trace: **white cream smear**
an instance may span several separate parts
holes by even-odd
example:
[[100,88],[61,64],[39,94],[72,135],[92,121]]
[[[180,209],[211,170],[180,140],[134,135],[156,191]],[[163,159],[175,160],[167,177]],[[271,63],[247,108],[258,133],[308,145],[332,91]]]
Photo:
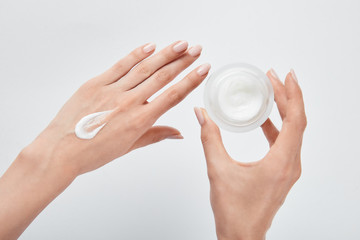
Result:
[[76,124],[75,129],[75,134],[78,138],[83,139],[90,139],[94,138],[97,134],[107,123],[107,119],[106,117],[114,110],[107,110],[109,111],[105,111],[93,113],[88,115],[84,117]]
[[223,114],[228,120],[235,121],[239,124],[248,124],[249,122],[256,121],[263,112],[266,106],[266,95],[264,87],[259,81],[254,80],[254,78],[249,76],[244,75],[240,76],[229,76],[222,82],[218,86],[218,104]]

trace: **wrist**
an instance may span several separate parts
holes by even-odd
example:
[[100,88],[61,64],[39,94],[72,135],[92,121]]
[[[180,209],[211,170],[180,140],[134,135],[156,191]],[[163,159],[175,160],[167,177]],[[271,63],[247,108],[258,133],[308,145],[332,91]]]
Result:
[[248,234],[240,233],[238,234],[233,234],[229,235],[223,234],[217,234],[217,236],[218,240],[264,240],[265,238],[265,234],[259,233],[254,233]]
[[218,240],[264,240],[266,235],[266,230],[260,227],[261,225],[250,226],[252,225],[243,226],[242,224],[235,224],[238,227],[228,227],[230,226],[234,226],[234,221],[233,223],[229,224],[227,224],[223,227],[220,229],[218,225],[216,231],[217,232],[217,236]]
[[15,163],[18,167],[29,173],[34,177],[40,179],[50,182],[55,185],[52,186],[63,190],[76,178],[77,174],[76,171],[69,166],[67,166],[63,160],[58,158],[53,152],[50,146],[40,144],[35,141],[23,149],[16,158]]
[[73,174],[69,174],[67,170],[62,167],[58,167],[58,164],[47,156],[43,151],[39,151],[31,144],[19,153],[19,155],[0,179],[0,197],[1,201],[0,208],[0,222],[1,224],[0,239],[17,239],[25,229],[40,212],[54,199],[71,184],[74,179]]
[[237,234],[229,236],[230,235],[225,235],[217,234],[217,236],[218,240],[264,240],[265,238],[265,234],[261,234],[257,233],[258,234],[248,234],[250,235],[244,234]]

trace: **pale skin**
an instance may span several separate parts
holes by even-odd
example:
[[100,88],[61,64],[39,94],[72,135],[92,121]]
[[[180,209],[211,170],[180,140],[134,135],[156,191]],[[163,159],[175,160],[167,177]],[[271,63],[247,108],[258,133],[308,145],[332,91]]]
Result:
[[[178,139],[184,138],[177,129],[166,126],[153,126],[156,120],[168,110],[176,105],[183,99],[205,79],[210,68],[210,64],[204,64],[194,69],[183,79],[170,87],[150,102],[146,100],[176,77],[182,71],[188,67],[201,55],[201,46],[188,47],[187,41],[178,41],[163,49],[152,56],[155,50],[155,44],[147,44],[136,49],[105,72],[82,85],[79,89],[68,101],[49,125],[31,144],[24,148],[0,180],[0,239],[17,239],[35,217],[79,175],[96,169],[134,149],[160,141],[167,138]],[[74,133],[75,124],[83,117],[92,113],[112,109],[117,109],[111,114],[105,127],[91,140],[78,139]]]
[[[204,64],[195,68],[183,79],[166,90],[149,103],[147,99],[170,82],[181,72],[190,66],[201,55],[201,47],[197,45],[189,48],[187,41],[177,41],[155,54],[155,44],[146,44],[137,48],[105,72],[83,84],[67,102],[48,126],[34,141],[24,148],[0,180],[0,239],[16,239],[45,207],[69,186],[76,177],[87,172],[92,171],[133,150],[166,139],[183,139],[182,134],[177,129],[167,126],[153,126],[158,118],[181,101],[205,79],[210,69],[210,64]],[[211,202],[215,217],[218,239],[263,239],[272,219],[293,184],[300,175],[300,152],[302,136],[306,123],[301,91],[291,74],[287,76],[284,87],[278,78],[269,74],[275,89],[275,99],[284,122],[280,134],[269,119],[262,127],[271,146],[269,153],[265,158],[256,163],[246,164],[236,162],[229,157],[223,146],[218,128],[207,115],[205,110],[196,109],[197,116],[202,127],[202,135],[211,188]],[[83,117],[91,113],[115,109],[107,118],[107,124],[93,139],[87,140],[77,138],[74,132],[75,125]]]
[[218,127],[209,117],[205,109],[195,108],[195,113],[201,126],[201,138],[206,159],[210,184],[210,199],[215,219],[217,236],[221,240],[233,239],[244,240],[265,240],[266,233],[269,228],[276,213],[283,203],[288,193],[301,174],[301,148],[304,131],[307,123],[302,93],[293,70],[286,76],[285,86],[280,80],[274,70],[270,70],[267,74],[271,81],[274,89],[276,103],[283,122],[280,133],[269,119],[261,126],[271,148],[264,158],[256,162],[248,163],[243,163],[235,160],[229,156],[224,147]]

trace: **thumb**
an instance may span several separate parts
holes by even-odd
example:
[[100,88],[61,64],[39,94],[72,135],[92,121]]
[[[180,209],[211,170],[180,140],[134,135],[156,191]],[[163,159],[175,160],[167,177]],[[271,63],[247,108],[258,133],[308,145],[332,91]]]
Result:
[[155,143],[161,141],[165,139],[183,139],[183,137],[180,132],[176,129],[172,127],[166,126],[153,126],[144,133],[133,145],[130,149],[129,151]]
[[220,131],[218,127],[210,118],[204,108],[194,108],[195,114],[201,127],[201,138],[208,167],[210,165],[214,165],[218,164],[223,161],[229,157],[223,144]]

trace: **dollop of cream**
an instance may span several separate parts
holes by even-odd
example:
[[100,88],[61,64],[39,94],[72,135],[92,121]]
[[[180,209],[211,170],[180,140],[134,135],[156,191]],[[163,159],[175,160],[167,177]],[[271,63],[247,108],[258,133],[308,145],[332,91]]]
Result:
[[240,76],[228,76],[224,81],[219,84],[218,100],[218,104],[221,110],[227,119],[241,123],[248,123],[256,120],[259,116],[264,111],[265,103],[265,99],[264,88],[259,81],[254,80],[253,78],[245,75]]
[[107,123],[107,116],[114,110],[107,110],[109,111],[105,111],[93,113],[88,115],[84,117],[76,124],[75,129],[75,134],[78,138],[83,139],[91,139],[95,137],[98,133]]

